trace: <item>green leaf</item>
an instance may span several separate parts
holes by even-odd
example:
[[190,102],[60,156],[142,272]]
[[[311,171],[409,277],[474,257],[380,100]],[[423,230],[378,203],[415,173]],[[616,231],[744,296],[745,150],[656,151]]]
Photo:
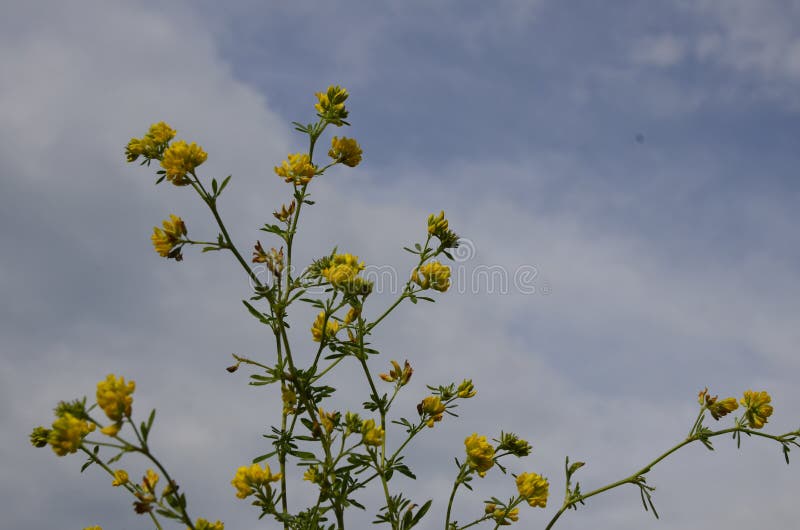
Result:
[[248,301],[242,300],[243,303],[251,314],[262,323],[266,325],[270,325],[270,321],[266,317],[266,316],[253,307]]

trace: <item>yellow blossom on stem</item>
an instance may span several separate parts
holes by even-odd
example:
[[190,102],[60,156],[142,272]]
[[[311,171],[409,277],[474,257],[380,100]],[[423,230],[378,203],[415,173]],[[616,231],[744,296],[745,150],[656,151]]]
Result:
[[138,159],[139,156],[143,156],[148,160],[161,158],[163,151],[167,144],[175,136],[176,131],[163,121],[151,126],[147,134],[141,138],[132,138],[126,146],[126,157],[128,162],[132,162]]
[[468,399],[474,397],[477,393],[475,389],[471,379],[467,380],[465,379],[459,386],[457,390],[457,394],[459,398]]
[[336,288],[343,288],[354,281],[359,272],[365,268],[364,262],[360,262],[357,256],[349,254],[335,254],[331,259],[328,267],[322,270],[322,275]]
[[383,373],[379,374],[379,377],[386,382],[398,382],[400,387],[407,384],[413,374],[413,370],[409,362],[406,360],[402,369],[396,361],[390,360],[393,367],[388,373]]
[[127,472],[122,469],[118,469],[120,470],[115,470],[113,474],[114,478],[112,482],[112,486],[117,487],[129,483],[129,476]]
[[437,261],[433,261],[419,267],[413,271],[411,280],[424,289],[432,288],[441,292],[447,291],[450,286],[450,278],[451,270],[449,266],[446,266]]
[[284,178],[285,182],[303,185],[309,183],[316,173],[317,169],[312,163],[308,154],[300,153],[288,154],[287,159],[282,162],[281,166],[274,166],[274,172],[279,176]]
[[351,138],[333,136],[331,143],[331,147],[328,154],[334,161],[338,162],[350,167],[355,167],[362,161],[362,150],[356,140]]
[[195,143],[188,144],[182,139],[171,144],[164,152],[161,162],[161,166],[165,171],[166,179],[177,186],[181,186],[188,185],[191,181],[188,175],[194,172],[195,168],[207,160],[207,153],[199,146]]
[[[212,523],[202,518],[198,518],[194,525],[196,530],[224,530],[224,523],[218,520],[216,522]],[[189,527],[186,528],[189,530]]]
[[519,508],[514,508],[510,510],[496,507],[494,504],[487,504],[485,511],[486,515],[491,515],[499,526],[507,526],[519,520]]
[[465,439],[465,443],[467,458],[467,463],[470,468],[478,472],[479,476],[483,477],[486,473],[494,464],[494,449],[487,441],[486,436],[480,436],[476,433],[474,433]]
[[86,527],[82,530],[103,530],[101,526],[97,525],[89,527]]
[[303,476],[303,480],[305,480],[314,483],[318,483],[321,479],[318,467],[315,465],[310,465],[307,469]]
[[280,221],[285,222],[292,216],[295,210],[296,204],[294,200],[292,200],[287,208],[287,205],[282,205],[280,210],[273,211],[273,216]]
[[124,377],[116,378],[113,374],[109,374],[104,381],[100,381],[97,385],[96,397],[98,405],[106,414],[109,419],[115,422],[119,422],[125,417],[129,417],[131,413],[132,403],[133,399],[132,394],[135,389],[135,382],[129,381],[126,385]]
[[297,398],[296,394],[290,387],[284,386],[281,390],[283,406],[283,410],[284,414],[294,414],[296,410]]
[[[320,342],[323,337],[323,324],[325,321],[325,314],[324,311],[319,313],[313,324],[311,329],[312,337],[315,342]],[[335,336],[339,329],[339,323],[332,319],[329,318],[325,326],[325,337],[329,339]]]
[[48,442],[56,454],[60,456],[76,452],[80,446],[85,436],[95,430],[95,425],[85,420],[80,419],[67,412],[54,421],[52,425],[52,430],[48,434]]
[[330,85],[325,93],[320,92],[315,94],[318,101],[315,106],[319,116],[334,125],[339,126],[348,123],[344,121],[348,117],[348,112],[344,104],[349,95],[347,90],[337,85]]
[[757,392],[749,390],[744,392],[743,398],[739,401],[746,410],[745,415],[750,426],[755,429],[760,429],[768,422],[767,418],[773,414],[773,408],[770,404],[771,398],[766,391]]
[[160,256],[181,261],[182,257],[180,246],[183,236],[187,234],[187,230],[184,222],[180,217],[170,214],[170,218],[162,222],[163,228],[154,227],[151,240],[155,250]]
[[113,423],[99,430],[101,433],[108,436],[113,437],[117,435],[121,429],[122,425],[120,421],[116,423]]
[[329,434],[333,431],[335,426],[338,422],[339,417],[339,413],[335,412],[325,412],[323,408],[319,406],[318,410],[319,420],[327,433]]
[[384,429],[381,427],[376,425],[374,419],[370,419],[363,422],[361,428],[362,436],[362,440],[365,445],[372,446],[378,446],[382,445],[384,437]]
[[516,477],[517,488],[519,493],[528,503],[532,507],[546,507],[548,495],[549,485],[547,480],[541,476],[535,473],[523,473]]
[[155,489],[157,484],[159,480],[159,476],[156,472],[151,469],[147,469],[144,477],[143,477],[141,486],[144,491],[155,495]]
[[282,473],[272,474],[269,465],[265,464],[263,468],[257,464],[252,464],[250,467],[244,466],[238,468],[236,474],[231,483],[237,490],[237,497],[243,499],[252,494],[258,489],[263,486],[269,487],[270,483],[279,481],[282,477]]
[[433,428],[435,422],[441,421],[446,407],[441,401],[440,396],[426,396],[417,407],[418,413],[421,415],[428,415],[428,419],[426,423],[429,428]]

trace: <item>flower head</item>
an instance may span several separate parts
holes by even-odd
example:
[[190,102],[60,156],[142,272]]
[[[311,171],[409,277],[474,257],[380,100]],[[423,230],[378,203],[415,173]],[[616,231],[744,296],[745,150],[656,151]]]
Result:
[[279,176],[284,178],[285,182],[304,185],[309,183],[316,173],[318,169],[311,162],[308,154],[300,153],[288,154],[287,159],[282,162],[281,166],[274,166],[274,172]]
[[161,159],[168,142],[175,136],[176,131],[163,121],[152,125],[147,134],[141,138],[132,138],[126,146],[126,157],[128,162],[132,162],[138,159],[139,156],[143,156],[146,160]]
[[413,271],[411,279],[423,289],[432,288],[441,292],[447,291],[450,286],[450,278],[451,270],[449,266],[446,266],[437,261],[432,261],[421,266]]
[[501,438],[498,446],[498,450],[504,450],[518,457],[521,457],[529,455],[532,449],[530,444],[525,440],[520,438],[514,433],[501,433]]
[[57,418],[52,425],[52,429],[48,434],[48,441],[56,455],[61,456],[76,452],[80,446],[85,436],[95,430],[95,425],[85,420],[77,418],[69,413],[65,413]]
[[112,482],[112,486],[117,487],[129,483],[129,476],[127,472],[122,469],[118,469],[120,470],[115,470],[113,474],[114,478]]
[[346,253],[344,254],[334,254],[330,260],[327,267],[322,270],[322,274],[335,288],[344,289],[348,284],[353,283],[359,272],[365,268],[364,262],[359,260],[357,256]]
[[161,162],[161,167],[166,171],[166,179],[177,186],[188,185],[191,181],[187,175],[194,172],[197,167],[206,161],[207,157],[207,153],[199,146],[195,143],[188,144],[182,139],[171,144],[164,152]]
[[374,419],[370,419],[363,422],[361,428],[362,436],[362,440],[365,445],[372,446],[378,446],[382,445],[384,438],[384,429],[381,427],[376,425]]
[[180,217],[170,214],[170,218],[162,222],[163,228],[154,227],[151,240],[155,250],[161,256],[178,261],[182,261],[181,246],[182,237],[188,233],[184,222]]
[[282,475],[282,473],[272,474],[269,465],[265,464],[263,468],[257,464],[253,464],[249,467],[243,466],[238,468],[236,474],[231,483],[237,490],[237,497],[243,499],[252,494],[258,489],[265,486],[269,488],[270,483],[279,481]]
[[339,324],[334,320],[329,318],[325,324],[325,312],[320,312],[314,322],[311,329],[312,337],[315,342],[321,342],[323,335],[323,324],[325,328],[324,336],[329,339],[335,337],[335,336],[339,329]]
[[409,362],[406,360],[402,369],[396,361],[391,360],[392,368],[388,373],[383,373],[379,374],[379,377],[386,382],[397,382],[399,387],[407,384],[413,374],[413,370]]
[[147,492],[151,494],[155,494],[155,489],[157,484],[159,480],[159,476],[156,472],[151,469],[147,469],[142,481],[141,487],[143,491]]
[[334,161],[350,167],[355,167],[362,161],[362,150],[356,140],[351,138],[334,136],[331,143],[331,147],[328,154]]
[[320,92],[315,94],[318,101],[315,105],[318,115],[329,123],[338,126],[345,125],[349,125],[345,120],[348,115],[348,111],[345,107],[344,103],[347,99],[349,95],[347,90],[337,85],[330,85],[325,93]]
[[516,477],[516,483],[519,494],[526,500],[531,507],[546,507],[548,495],[549,484],[547,480],[541,476],[535,473],[523,473]]
[[471,379],[469,380],[465,379],[459,386],[457,390],[457,397],[464,399],[468,399],[473,397],[478,393],[475,389]]
[[338,423],[341,415],[339,412],[326,412],[322,407],[318,407],[318,413],[319,421],[325,429],[326,433],[330,434]]
[[500,526],[504,526],[512,524],[514,522],[518,521],[519,517],[519,508],[514,508],[510,510],[506,508],[499,508],[493,503],[487,503],[485,507],[485,513],[492,516],[497,524]]
[[449,223],[445,216],[444,211],[440,211],[439,215],[430,214],[427,221],[428,225],[428,233],[438,238],[443,248],[457,248],[459,236],[456,233],[449,229]]
[[486,473],[494,464],[494,456],[495,452],[493,447],[488,443],[485,436],[478,436],[477,433],[474,433],[465,439],[465,444],[467,456],[467,463],[470,468],[478,472],[479,476],[483,477]]
[[98,383],[96,395],[98,405],[103,409],[109,419],[115,422],[120,422],[123,417],[130,417],[133,398],[132,395],[135,389],[135,382],[130,381],[126,384],[124,377],[116,378],[113,374],[109,374],[106,379]]
[[417,406],[418,414],[428,416],[426,423],[429,428],[433,428],[435,422],[438,422],[442,420],[446,407],[441,401],[440,396],[432,396],[434,395],[425,397]]
[[745,409],[745,416],[750,426],[755,429],[760,429],[768,422],[767,418],[773,414],[773,407],[770,405],[771,399],[770,395],[765,391],[757,392],[750,390],[744,392],[743,398],[739,401]]
[[216,522],[212,523],[202,518],[198,518],[194,525],[196,530],[224,530],[224,523],[218,520]]
[[31,443],[34,447],[41,448],[47,445],[50,432],[50,430],[42,426],[37,426],[39,427],[34,428],[29,438]]

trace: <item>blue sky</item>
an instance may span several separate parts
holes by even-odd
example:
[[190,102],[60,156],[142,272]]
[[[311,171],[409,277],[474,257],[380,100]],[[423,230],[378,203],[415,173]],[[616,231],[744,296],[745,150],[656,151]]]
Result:
[[[122,147],[156,121],[164,119],[209,151],[206,176],[235,175],[221,210],[243,249],[263,235],[256,230],[286,198],[286,186],[270,171],[287,153],[304,147],[289,122],[313,120],[313,93],[334,82],[349,88],[350,134],[364,146],[364,162],[357,170],[333,172],[317,183],[298,255],[306,261],[338,245],[374,265],[412,266],[401,247],[419,239],[427,213],[443,209],[473,251],[458,266],[468,277],[481,267],[536,271],[533,293],[454,290],[434,305],[402,307],[375,339],[387,360],[409,358],[416,368],[415,384],[400,405],[412,410],[430,384],[472,376],[480,396],[424,439],[411,459],[421,472],[413,494],[442,499],[467,434],[513,430],[530,439],[536,452],[515,471],[535,470],[549,477],[554,495],[548,511],[524,510],[521,525],[543,528],[557,503],[564,455],[586,461],[584,489],[621,477],[682,437],[693,420],[696,393],[708,384],[715,393],[735,395],[748,388],[771,390],[777,410],[769,425],[777,433],[797,428],[800,265],[797,204],[800,197],[800,29],[800,3],[793,1],[558,2],[553,0],[361,2],[134,2],[81,0],[67,5],[45,0],[6,4],[0,27],[0,180],[0,238],[1,364],[0,456],[7,471],[0,480],[0,508],[13,528],[146,528],[101,474],[78,475],[79,459],[60,459],[26,445],[30,427],[48,422],[55,401],[91,393],[96,381],[113,371],[137,380],[136,413],[158,406],[157,443],[202,516],[224,519],[228,528],[257,528],[254,515],[228,484],[235,468],[261,452],[274,396],[224,372],[231,352],[259,352],[265,333],[240,308],[249,290],[230,257],[187,252],[184,263],[166,263],[150,249],[150,229],[171,211],[184,217],[193,236],[211,232],[211,221],[198,203],[176,188],[154,187],[147,170],[123,164]],[[563,518],[557,528],[789,528],[796,519],[797,470],[784,464],[777,447],[749,439],[740,453],[721,440],[714,454],[692,447],[652,472],[661,522],[642,512],[635,491],[616,491]],[[512,483],[490,475],[477,495],[460,499],[456,509],[465,520],[484,497],[510,495]],[[305,340],[311,313],[297,312],[297,340]],[[443,507],[438,501],[425,528],[439,528]],[[392,297],[376,293],[375,312]],[[363,398],[346,390],[341,405]],[[357,386],[345,373],[342,387]]]

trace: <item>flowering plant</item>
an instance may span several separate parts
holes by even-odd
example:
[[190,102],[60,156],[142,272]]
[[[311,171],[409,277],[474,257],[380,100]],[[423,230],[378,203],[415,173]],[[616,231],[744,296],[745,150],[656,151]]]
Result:
[[[163,122],[152,125],[144,137],[131,139],[126,148],[127,162],[158,163],[157,181],[193,189],[211,212],[220,230],[215,240],[203,241],[191,239],[184,220],[173,214],[152,232],[153,249],[164,258],[182,261],[184,247],[201,246],[203,251],[229,251],[252,282],[253,294],[243,305],[273,335],[275,347],[261,360],[235,355],[229,373],[247,367],[251,386],[278,385],[281,391],[280,424],[272,428],[270,451],[237,468],[231,482],[239,499],[250,499],[261,517],[271,517],[285,529],[345,529],[348,508],[366,509],[359,498],[361,489],[374,486],[384,494],[374,522],[399,530],[410,530],[423,520],[435,500],[411,499],[397,489],[391,479],[398,475],[417,478],[403,457],[413,439],[450,417],[461,401],[473,399],[477,392],[470,379],[432,386],[409,417],[395,416],[394,401],[415,373],[409,361],[379,361],[379,351],[369,342],[372,334],[402,302],[434,301],[432,290],[444,294],[450,287],[451,268],[445,264],[460,241],[443,212],[429,215],[423,241],[405,249],[418,261],[397,298],[389,306],[377,312],[367,305],[374,284],[362,274],[366,266],[357,256],[334,249],[296,273],[293,258],[302,210],[313,205],[309,187],[337,164],[355,168],[362,160],[362,150],[356,139],[333,136],[326,164],[315,162],[315,149],[326,128],[348,126],[347,90],[334,85],[316,95],[317,121],[308,124],[294,123],[296,130],[308,137],[308,152],[290,154],[273,171],[289,185],[290,200],[272,213],[278,224],[266,224],[260,229],[280,242],[268,250],[257,240],[249,261],[234,243],[218,211],[218,202],[230,179],[202,179],[197,172],[208,156],[199,145],[175,139],[176,131]],[[224,523],[190,516],[186,493],[154,453],[147,440],[155,421],[155,409],[140,423],[133,421],[134,382],[111,374],[97,384],[95,403],[87,404],[86,398],[58,404],[51,427],[35,427],[30,438],[34,447],[50,446],[59,457],[80,451],[88,458],[82,469],[95,465],[110,475],[111,485],[132,494],[134,511],[147,516],[159,530],[164,519],[172,519],[193,530],[221,530]],[[591,497],[628,483],[638,488],[644,507],[657,517],[646,475],[652,467],[680,448],[698,441],[713,450],[712,439],[730,433],[739,445],[743,434],[778,442],[788,463],[791,446],[799,446],[800,430],[778,435],[761,431],[774,411],[769,393],[747,390],[741,399],[713,397],[706,389],[699,393],[699,412],[686,437],[631,475],[584,493],[574,476],[585,463],[565,461],[564,497],[545,529],[550,529],[568,509],[576,509]],[[459,490],[470,489],[491,470],[508,473],[500,458],[529,456],[533,447],[514,433],[500,432],[494,440],[474,432],[467,436],[447,502],[443,524],[445,530],[462,530],[485,523],[496,528],[519,521],[521,505],[546,509],[550,495],[550,480],[533,471],[512,475],[516,487],[504,494],[483,499],[465,523],[453,518],[453,502]],[[361,410],[337,410],[334,371],[346,360],[357,364],[369,392]],[[288,332],[291,306],[298,303],[310,304],[318,315],[310,324],[310,342],[317,343],[312,361],[301,366]],[[115,464],[134,453],[150,462],[137,483],[127,471]],[[312,499],[290,498],[289,477],[293,474],[312,484],[316,494]],[[705,425],[707,414],[717,421],[741,407],[744,413],[730,427],[714,430]],[[399,442],[390,444],[386,434],[391,427],[400,430]],[[271,274],[266,280],[257,274],[252,264],[262,264]],[[376,362],[388,367],[385,373],[375,374]]]

